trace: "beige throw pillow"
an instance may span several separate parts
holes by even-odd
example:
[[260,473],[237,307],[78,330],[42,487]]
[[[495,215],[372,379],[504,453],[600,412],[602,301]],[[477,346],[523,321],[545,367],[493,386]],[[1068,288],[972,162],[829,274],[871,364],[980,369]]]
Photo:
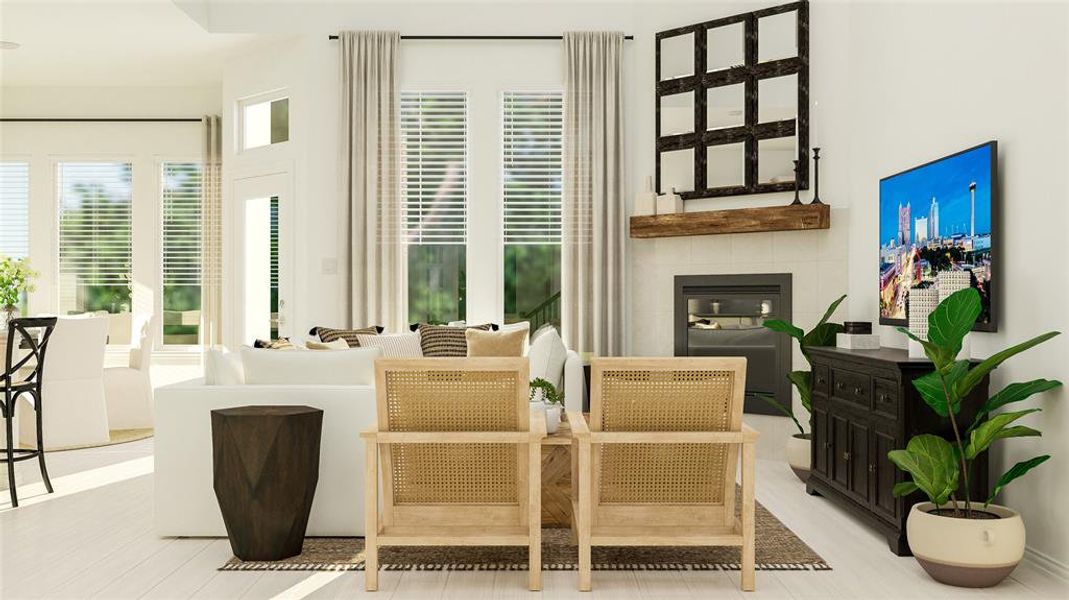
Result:
[[475,329],[466,329],[467,357],[523,357],[524,342],[527,336],[527,329],[520,329],[509,331],[486,331]]
[[339,338],[329,342],[323,342],[312,340],[306,342],[305,347],[309,350],[346,350],[351,348],[344,338]]

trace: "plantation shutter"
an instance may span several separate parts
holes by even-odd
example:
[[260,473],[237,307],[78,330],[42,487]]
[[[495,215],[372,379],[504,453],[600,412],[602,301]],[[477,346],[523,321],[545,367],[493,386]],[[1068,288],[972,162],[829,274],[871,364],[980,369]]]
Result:
[[123,162],[64,162],[58,164],[57,187],[59,210],[59,278],[60,310],[62,314],[83,311],[82,301],[89,295],[89,288],[104,286],[127,289],[131,283],[132,246],[131,241],[131,202],[132,164]]
[[29,248],[29,165],[25,162],[1,162],[0,167],[0,255],[15,258],[23,258],[28,256]]
[[462,245],[466,243],[467,207],[467,112],[465,92],[401,92],[402,188],[404,196],[403,230],[405,242],[409,244],[447,244]]
[[503,98],[503,194],[504,240],[506,244],[560,244],[561,238],[563,101],[561,92],[505,92]]
[[202,204],[202,165],[198,162],[165,162],[162,167],[162,211],[163,215],[162,232],[162,265],[164,286],[201,286]]

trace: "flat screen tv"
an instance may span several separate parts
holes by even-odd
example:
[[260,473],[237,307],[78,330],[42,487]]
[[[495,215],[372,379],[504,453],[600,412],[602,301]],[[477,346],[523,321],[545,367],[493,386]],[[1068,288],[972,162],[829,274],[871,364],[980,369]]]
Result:
[[996,331],[993,285],[997,271],[995,212],[998,200],[997,169],[997,142],[991,141],[881,179],[879,197],[879,219],[880,257],[879,281],[880,323],[887,325],[906,325],[909,292],[911,287],[934,281],[939,273],[949,271],[968,273],[970,284],[980,292],[983,309],[973,330]]

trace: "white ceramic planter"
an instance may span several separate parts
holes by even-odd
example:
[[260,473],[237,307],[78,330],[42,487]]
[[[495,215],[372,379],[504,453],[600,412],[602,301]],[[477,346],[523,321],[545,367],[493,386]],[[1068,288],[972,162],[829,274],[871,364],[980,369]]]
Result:
[[543,412],[545,415],[547,434],[553,434],[558,430],[561,420],[562,411],[560,405],[548,405],[540,401],[529,402],[529,406],[532,412]]
[[937,507],[929,501],[913,505],[907,520],[907,531],[910,548],[918,562],[933,579],[945,584],[962,587],[990,587],[998,584],[1011,573],[1023,557],[1026,537],[1023,521],[1017,512],[995,504],[984,508],[981,503],[974,504],[974,508],[997,515],[998,519],[967,519],[929,514]]
[[810,434],[794,434],[788,439],[786,447],[787,460],[793,472],[803,483],[808,480],[811,467],[811,445]]

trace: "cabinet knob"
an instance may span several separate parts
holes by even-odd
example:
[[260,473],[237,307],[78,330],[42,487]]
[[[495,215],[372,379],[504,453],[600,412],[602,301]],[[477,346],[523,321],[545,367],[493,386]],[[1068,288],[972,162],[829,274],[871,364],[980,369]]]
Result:
[[842,456],[845,461],[850,461],[851,459],[851,453],[849,452],[844,452]]
[[876,472],[877,468],[876,464],[869,464],[868,466],[868,470],[871,474]]
[[825,449],[829,449],[832,447],[832,443],[829,441],[825,441],[823,445]]
[[844,384],[841,382],[837,382],[836,384],[836,388],[837,390],[841,390],[844,388]]
[[824,384],[825,382],[825,378],[821,376],[818,376],[817,379],[817,383],[820,384]]
[[888,396],[882,393],[878,395],[878,397],[879,401],[884,402],[888,401]]
[[854,392],[856,396],[861,396],[863,392],[863,389],[860,387],[855,387],[854,390]]

